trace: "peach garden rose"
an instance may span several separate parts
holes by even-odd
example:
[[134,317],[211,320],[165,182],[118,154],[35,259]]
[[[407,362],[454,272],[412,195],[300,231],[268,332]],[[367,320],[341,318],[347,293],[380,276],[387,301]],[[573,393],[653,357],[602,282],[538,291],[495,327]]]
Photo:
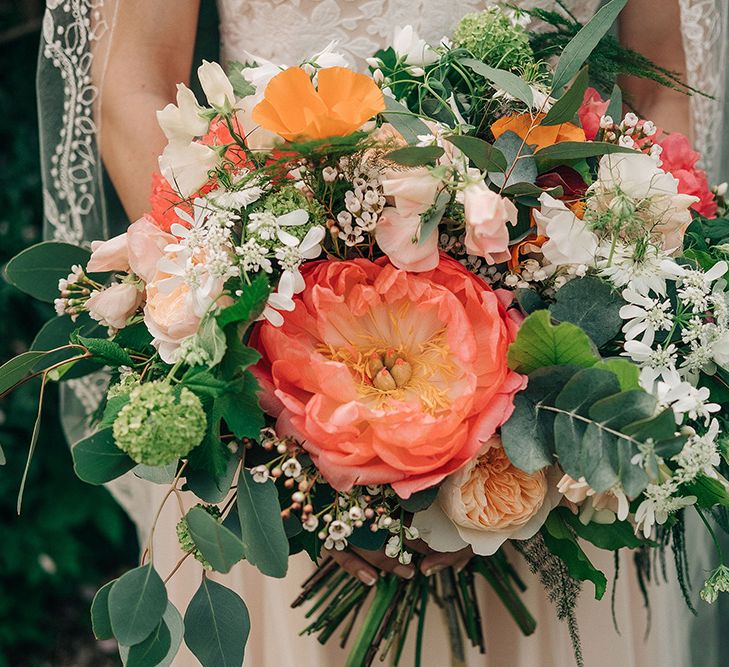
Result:
[[515,337],[518,323],[507,306],[511,298],[496,292],[454,260],[443,256],[435,270],[414,274],[397,269],[387,259],[315,262],[304,266],[306,290],[295,298],[296,306],[279,329],[263,322],[255,331],[252,342],[263,356],[255,371],[261,383],[264,407],[278,418],[278,432],[297,436],[311,455],[325,479],[339,491],[357,484],[390,484],[402,498],[438,483],[471,460],[513,411],[513,395],[525,385],[525,379],[506,366],[506,350]]

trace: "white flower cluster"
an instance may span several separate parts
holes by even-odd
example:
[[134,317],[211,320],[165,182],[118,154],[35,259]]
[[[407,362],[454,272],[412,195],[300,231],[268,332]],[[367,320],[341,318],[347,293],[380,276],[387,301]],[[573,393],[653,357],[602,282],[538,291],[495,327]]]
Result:
[[325,182],[333,182],[337,179],[345,179],[350,181],[353,189],[346,191],[344,200],[345,210],[340,211],[337,215],[336,221],[338,238],[343,240],[347,247],[353,247],[364,242],[366,235],[374,231],[381,213],[386,203],[383,193],[380,172],[376,169],[370,168],[365,164],[350,167],[346,159],[341,159],[340,164],[340,169],[329,167],[325,168],[323,175]]

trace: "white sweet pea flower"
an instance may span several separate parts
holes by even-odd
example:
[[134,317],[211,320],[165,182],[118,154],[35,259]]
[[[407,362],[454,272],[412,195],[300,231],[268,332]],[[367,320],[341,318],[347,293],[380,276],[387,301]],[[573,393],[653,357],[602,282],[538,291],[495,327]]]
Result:
[[227,105],[232,107],[235,103],[235,97],[232,84],[219,64],[215,62],[210,62],[204,59],[203,64],[197,69],[198,77],[209,104],[214,107],[219,108],[223,108]]
[[393,48],[395,52],[407,65],[411,66],[411,71],[416,77],[423,74],[422,68],[427,66],[437,61],[439,57],[437,53],[422,39],[418,35],[411,24],[404,27],[396,29],[393,41]]
[[293,300],[294,292],[294,280],[292,275],[284,273],[279,282],[277,289],[269,295],[266,305],[259,319],[260,320],[264,319],[274,326],[279,327],[283,325],[284,317],[279,311],[292,312],[295,308],[295,304]]
[[177,87],[176,105],[170,103],[163,109],[156,112],[158,122],[169,141],[176,141],[189,142],[195,137],[204,135],[208,130],[209,122],[199,114],[203,109],[198,103],[193,92],[181,82]]
[[542,252],[549,263],[555,266],[572,265],[594,265],[598,246],[598,240],[596,236],[583,221],[578,218],[562,201],[555,199],[546,193],[542,193],[540,197],[541,209],[533,211],[539,234],[550,238],[542,247]]
[[218,154],[211,148],[200,143],[174,140],[168,144],[159,158],[159,166],[161,174],[167,181],[183,198],[187,198],[208,181],[208,172],[216,167],[218,163]]
[[335,50],[339,43],[339,40],[332,40],[325,48],[310,58],[307,62],[319,68],[341,67],[345,68],[349,68],[350,64],[345,56]]

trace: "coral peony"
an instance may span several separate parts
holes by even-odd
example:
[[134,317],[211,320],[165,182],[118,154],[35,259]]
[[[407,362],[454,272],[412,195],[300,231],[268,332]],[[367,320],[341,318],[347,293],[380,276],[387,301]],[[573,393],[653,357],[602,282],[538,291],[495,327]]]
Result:
[[266,88],[264,98],[252,111],[252,119],[262,127],[288,140],[311,140],[348,135],[356,131],[367,121],[385,109],[383,94],[371,78],[342,67],[332,67],[318,70],[318,89],[315,88],[308,74],[302,68],[290,68],[273,77]]
[[662,137],[657,143],[663,148],[660,157],[663,170],[672,174],[678,181],[678,193],[696,196],[699,200],[690,207],[705,217],[713,218],[717,215],[717,202],[709,187],[707,176],[705,172],[696,166],[701,154],[692,150],[688,137],[679,133],[672,133]]
[[560,495],[555,487],[553,470],[529,474],[515,467],[508,459],[497,435],[487,441],[480,453],[446,480],[440,488],[436,502],[424,512],[415,515],[414,524],[427,544],[439,552],[459,551],[469,545],[478,555],[492,555],[508,539],[527,539],[533,536],[543,524],[548,514],[559,501]]
[[279,329],[263,322],[256,328],[251,342],[263,355],[255,371],[261,383],[263,404],[278,418],[278,431],[298,437],[330,484],[343,491],[357,484],[390,483],[402,498],[437,483],[469,461],[513,411],[513,395],[525,385],[525,379],[506,366],[506,351],[518,331],[517,317],[505,307],[511,296],[496,292],[454,260],[443,256],[438,266],[430,272],[415,274],[396,269],[387,259],[308,263],[303,269],[307,289],[295,298],[296,306]]
[[603,100],[599,93],[593,87],[588,87],[585,92],[582,103],[578,110],[578,117],[582,128],[588,141],[594,140],[600,128],[600,120],[606,113],[610,102]]

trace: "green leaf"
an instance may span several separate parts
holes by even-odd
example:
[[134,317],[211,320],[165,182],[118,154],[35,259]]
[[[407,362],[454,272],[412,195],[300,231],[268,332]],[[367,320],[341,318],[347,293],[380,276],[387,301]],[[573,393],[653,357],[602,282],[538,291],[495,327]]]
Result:
[[132,471],[135,476],[139,478],[155,484],[166,485],[172,484],[176,475],[178,467],[178,461],[174,461],[164,466],[151,466],[143,464],[138,464]]
[[88,483],[96,485],[103,484],[120,476],[135,467],[136,463],[121,450],[115,444],[111,428],[105,428],[79,441],[72,449],[72,456],[74,463],[74,469],[78,477]]
[[534,155],[538,162],[549,160],[559,161],[580,159],[618,153],[636,153],[633,149],[627,148],[614,144],[596,141],[590,142],[584,142],[564,141],[540,149]]
[[196,366],[188,370],[183,376],[180,382],[180,385],[187,388],[200,397],[209,397],[216,398],[222,396],[230,386],[229,382],[218,378],[207,367],[201,366]]
[[697,497],[697,503],[699,507],[706,508],[710,508],[719,505],[729,508],[729,494],[723,484],[718,480],[710,478],[701,473],[694,481],[683,485],[682,488],[684,495],[693,495]]
[[[91,319],[87,313],[83,313],[74,321],[67,315],[54,317],[45,323],[34,339],[30,350],[39,351],[50,351],[69,344],[72,333],[77,332],[84,336],[93,337],[96,331],[106,336],[106,329],[103,329],[99,323]],[[63,373],[63,380],[78,378],[98,370],[98,364],[90,360],[84,360],[75,363]],[[47,367],[71,358],[78,357],[81,352],[77,349],[72,348],[59,351],[49,355],[39,366]]]
[[68,276],[71,271],[71,267],[76,264],[85,266],[90,257],[90,252],[83,248],[70,244],[51,241],[46,241],[27,248],[9,261],[5,268],[5,278],[13,285],[22,291],[39,300],[51,303],[59,296],[58,284],[59,280]]
[[602,359],[596,363],[593,367],[598,369],[607,370],[616,375],[622,391],[639,388],[640,367],[631,362],[621,358],[610,358],[606,359]]
[[367,522],[360,529],[355,529],[348,539],[348,544],[359,549],[363,549],[371,551],[377,551],[381,549],[391,534],[385,529],[381,529],[374,532],[370,529],[371,522]]
[[623,115],[623,99],[622,92],[619,86],[615,84],[612,90],[608,106],[605,114],[610,116],[617,122],[619,122]]
[[6,457],[4,452],[2,446],[0,446],[0,466],[5,465],[6,463]]
[[[162,620],[170,633],[170,646],[166,655],[161,657],[158,661],[154,663],[154,667],[172,667],[183,639],[184,628],[182,616],[172,603],[168,602],[167,607],[163,615]],[[119,644],[119,652],[122,662],[125,667],[129,665],[128,660],[130,652],[130,648]]]
[[570,87],[554,104],[545,117],[541,120],[540,125],[544,126],[557,125],[572,121],[579,108],[582,103],[589,80],[588,68],[584,66]]
[[505,131],[494,141],[494,145],[505,157],[508,165],[504,174],[500,171],[489,172],[489,178],[496,186],[505,189],[517,184],[526,183],[533,184],[538,176],[537,166],[533,156],[533,149],[520,137],[512,131]]
[[[126,349],[133,350],[140,353],[147,351],[151,348],[152,337],[143,321],[127,326],[117,332],[113,339],[117,344]],[[82,331],[82,335],[88,335]]]
[[507,168],[507,164],[506,157],[497,148],[477,137],[462,135],[452,135],[445,138],[465,154],[473,163],[478,169],[485,173],[490,172],[505,172]]
[[553,366],[538,369],[530,374],[526,389],[516,394],[514,401],[514,410],[510,418],[501,428],[501,439],[508,458],[515,466],[531,474],[555,462],[555,446],[553,432],[554,414],[540,409],[542,403],[550,403],[579,368],[574,366]]
[[258,439],[261,430],[265,425],[264,415],[259,405],[258,397],[259,383],[250,371],[246,371],[241,379],[236,383],[237,391],[233,393],[226,393],[220,400],[223,419],[228,427],[237,438],[245,438]]
[[615,521],[610,524],[582,523],[579,517],[566,507],[558,507],[555,511],[563,521],[573,529],[577,535],[601,549],[613,551],[623,548],[637,548],[642,546],[646,543],[637,537],[631,524],[626,521]]
[[256,86],[250,83],[242,74],[242,70],[245,66],[241,63],[237,61],[232,61],[228,67],[228,78],[232,84],[234,93],[237,98],[245,98],[256,93]]
[[419,136],[432,134],[430,130],[421,119],[410,111],[403,104],[388,96],[384,97],[386,109],[381,115],[388,122],[400,133],[408,144],[417,144],[419,140]]
[[114,635],[119,642],[127,646],[132,646],[145,640],[158,625],[167,606],[167,593],[163,582],[150,563],[131,570],[120,577],[112,586],[109,595],[109,613],[111,625]]
[[451,199],[451,193],[445,188],[439,192],[435,202],[431,208],[421,215],[421,220],[419,244],[422,245],[437,228],[443,217]]
[[226,573],[238,562],[244,558],[244,551],[242,542],[236,535],[225,527],[214,517],[200,507],[194,507],[186,514],[190,535],[203,556],[212,566],[215,571]]
[[160,663],[169,653],[171,646],[171,633],[164,620],[160,620],[159,624],[146,639],[139,643],[130,647],[127,656],[125,663],[126,667],[157,667]]
[[604,574],[592,565],[589,559],[579,545],[568,527],[557,513],[551,512],[542,530],[545,543],[551,552],[563,560],[571,577],[581,581],[591,581],[595,588],[595,599],[601,600],[607,588],[607,580]]
[[590,367],[598,361],[598,356],[587,334],[574,324],[564,322],[555,326],[551,323],[548,311],[539,309],[527,317],[520,328],[515,341],[510,346],[507,355],[508,366],[519,373],[529,373],[539,368],[557,365],[573,365],[583,367]]
[[619,310],[625,303],[621,296],[606,282],[596,277],[590,276],[571,280],[566,283],[556,292],[555,301],[549,308],[552,318],[561,322],[570,322],[578,326],[589,335],[596,345],[600,347],[613,340],[619,332],[623,323]]
[[459,61],[464,65],[476,73],[482,76],[494,84],[498,89],[502,90],[517,99],[521,101],[530,108],[533,106],[533,93],[529,84],[518,76],[508,71],[494,68],[478,60],[468,58]]
[[405,511],[414,513],[423,511],[429,507],[434,502],[439,490],[438,487],[431,487],[415,493],[406,499],[398,498],[398,503]]
[[203,667],[238,667],[243,664],[245,648],[250,630],[249,614],[244,602],[235,592],[205,577],[190,603],[185,614],[184,623],[185,628],[184,641]]
[[535,290],[523,288],[518,288],[515,292],[516,300],[521,308],[527,315],[538,310],[546,308],[546,304],[540,295]]
[[48,353],[37,351],[27,351],[11,359],[0,367],[0,397],[30,375],[38,361]]
[[206,435],[201,444],[196,447],[189,453],[188,460],[190,469],[205,470],[218,482],[226,473],[228,463],[231,457],[229,449],[221,440],[221,421],[222,415],[220,399],[212,399],[212,406],[206,407],[207,425]]
[[83,346],[92,354],[96,360],[113,367],[118,366],[133,366],[134,363],[128,353],[118,344],[108,339],[96,338],[86,338],[75,334],[72,338],[72,342]]
[[384,157],[388,160],[400,165],[411,167],[415,167],[429,165],[433,165],[444,153],[443,147],[435,146],[408,146],[408,147],[397,149],[388,153]]
[[207,356],[205,366],[209,368],[213,367],[220,363],[225,354],[227,346],[226,336],[218,322],[214,316],[208,314],[203,318],[196,338],[198,346],[204,351]]
[[121,410],[129,401],[129,394],[120,394],[107,400],[104,409],[102,418],[99,424],[100,428],[104,428],[112,426],[117,416]]
[[265,274],[260,274],[253,279],[251,285],[242,285],[242,294],[234,304],[223,309],[217,315],[218,324],[223,328],[232,323],[242,323],[247,324],[255,320],[263,310],[271,290],[268,279]]
[[256,483],[247,469],[242,468],[238,480],[237,505],[241,528],[241,533],[246,559],[264,574],[282,579],[286,574],[288,565],[289,546],[283,526],[276,487],[273,481],[269,479],[264,483]]
[[217,478],[213,477],[207,470],[195,469],[188,468],[186,472],[186,477],[185,490],[191,491],[195,496],[208,503],[221,503],[229,494],[239,461],[237,458],[231,457],[227,462],[227,468],[223,475]]
[[114,637],[109,614],[109,593],[116,580],[115,579],[105,584],[95,595],[91,607],[91,615],[92,627],[94,635],[98,640],[111,639]]
[[565,86],[579,70],[603,37],[610,29],[620,12],[626,4],[628,0],[613,0],[601,8],[594,16],[574,37],[564,48],[555,67],[552,85],[552,90],[558,90]]

